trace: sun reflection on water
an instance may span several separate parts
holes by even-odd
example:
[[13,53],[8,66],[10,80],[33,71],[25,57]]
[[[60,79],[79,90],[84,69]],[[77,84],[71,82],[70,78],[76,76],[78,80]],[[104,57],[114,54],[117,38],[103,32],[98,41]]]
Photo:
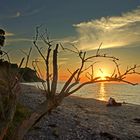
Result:
[[106,83],[101,83],[100,86],[99,95],[98,99],[101,100],[106,100],[105,95],[106,97],[105,84]]

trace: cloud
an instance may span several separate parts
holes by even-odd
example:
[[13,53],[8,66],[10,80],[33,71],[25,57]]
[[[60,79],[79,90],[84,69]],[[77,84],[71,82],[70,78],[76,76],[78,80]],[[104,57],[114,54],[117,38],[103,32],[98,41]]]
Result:
[[14,36],[15,34],[11,32],[6,32],[6,34],[4,35],[9,36]]
[[140,7],[137,7],[137,9],[131,11],[126,13],[123,13],[119,16],[106,17],[102,17],[99,19],[93,20],[86,22],[82,22],[78,24],[74,24],[73,26],[75,27],[77,32],[78,32],[78,36],[77,40],[81,49],[91,50],[97,48],[102,41],[103,43],[103,48],[119,47],[128,46],[132,46],[137,45],[140,41],[139,36],[140,38]]
[[53,41],[56,41],[54,42],[65,44],[65,45],[68,44],[70,45],[71,44],[77,43],[77,41],[75,36],[68,36],[70,37],[61,38],[53,39]]
[[69,59],[65,57],[61,58],[59,58],[59,65],[62,65],[67,64],[67,63]]
[[28,38],[17,38],[15,35],[14,38],[12,34],[12,33],[8,34],[7,36],[11,36],[13,37],[8,38],[8,37],[6,39],[5,46],[11,47],[12,46],[17,47],[21,46],[20,47],[30,46],[32,43],[32,39]]
[[34,15],[38,13],[43,9],[45,8],[43,6],[42,8],[34,9],[30,11],[25,13],[23,16],[30,16]]
[[7,15],[0,15],[0,20],[11,19],[17,18],[21,16],[21,12],[18,11],[13,14]]
[[[32,39],[28,38],[14,38],[12,39],[6,39],[9,41],[6,41],[10,43],[23,42],[32,42]],[[11,32],[11,34],[12,34],[12,33]]]
[[31,16],[36,14],[40,12],[41,9],[40,8],[38,9],[34,9],[27,12],[28,11],[25,11],[22,13],[18,11],[13,15],[9,18],[15,18],[22,17]]
[[21,14],[18,10],[15,15],[11,16],[11,18],[17,18],[21,16]]
[[27,11],[21,11],[23,12],[18,11],[14,13],[7,15],[0,15],[0,20],[11,19],[22,17],[32,16],[38,13],[43,9],[45,8],[43,7],[39,8],[38,8]]

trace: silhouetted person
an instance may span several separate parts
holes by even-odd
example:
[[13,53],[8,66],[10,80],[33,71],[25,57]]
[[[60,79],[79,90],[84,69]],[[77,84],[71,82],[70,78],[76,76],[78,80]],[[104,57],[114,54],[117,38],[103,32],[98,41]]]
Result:
[[0,29],[0,55],[2,55],[1,47],[4,46],[5,40],[5,31],[2,29]]
[[114,98],[110,97],[110,99],[108,101],[107,106],[121,106],[123,104],[121,103],[116,102]]

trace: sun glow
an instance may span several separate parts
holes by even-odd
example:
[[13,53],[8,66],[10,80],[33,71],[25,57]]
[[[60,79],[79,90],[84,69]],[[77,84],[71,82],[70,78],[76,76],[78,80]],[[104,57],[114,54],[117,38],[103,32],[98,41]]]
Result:
[[105,80],[107,75],[108,77],[109,75],[109,73],[105,70],[103,70],[99,69],[99,70],[96,75],[98,76],[96,77],[100,77],[101,80]]

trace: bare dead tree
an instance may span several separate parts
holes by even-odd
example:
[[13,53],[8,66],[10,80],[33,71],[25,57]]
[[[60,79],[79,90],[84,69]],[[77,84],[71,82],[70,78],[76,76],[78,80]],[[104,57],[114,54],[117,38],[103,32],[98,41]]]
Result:
[[[129,68],[123,73],[122,73],[118,64],[119,59],[113,56],[110,56],[106,54],[101,54],[100,51],[102,43],[101,44],[97,50],[96,54],[94,55],[88,56],[86,51],[79,51],[77,47],[73,46],[73,49],[67,48],[62,46],[64,45],[60,44],[57,44],[53,47],[52,42],[48,36],[45,38],[44,34],[40,34],[39,31],[39,27],[37,27],[36,30],[36,36],[33,42],[34,45],[40,55],[44,61],[46,65],[46,81],[47,85],[46,94],[46,100],[37,108],[35,112],[33,112],[29,118],[23,122],[17,130],[15,134],[13,139],[15,140],[19,140],[23,139],[24,135],[28,132],[30,128],[34,126],[43,116],[47,114],[61,104],[62,100],[66,97],[72,94],[84,86],[89,84],[93,84],[103,82],[109,82],[113,81],[118,82],[122,82],[127,83],[132,85],[136,85],[138,83],[133,83],[130,81],[125,80],[128,74],[140,74],[140,73],[136,71],[139,66],[135,65],[133,67]],[[59,93],[57,93],[58,75],[58,65],[57,58],[58,50],[61,49],[75,54],[79,57],[80,61],[80,66],[76,68],[74,72],[68,70],[71,75],[70,76],[66,81]],[[98,62],[94,62],[92,61],[96,59],[94,58],[101,58],[110,59],[114,62],[115,66],[116,67],[111,76],[107,76],[103,81],[100,77],[96,77],[94,74],[94,64]],[[39,37],[44,42],[47,47],[47,53],[45,57],[44,53],[41,50],[38,44],[38,39]],[[53,69],[51,74],[49,62],[50,63],[51,52],[52,54],[53,63],[52,67]],[[89,80],[82,82],[81,81],[81,77],[82,77],[85,72],[85,77]],[[92,62],[92,64],[91,64],[85,68],[85,64],[88,62]],[[50,75],[52,75],[52,79],[51,81]],[[45,32],[46,36],[47,32]]]

